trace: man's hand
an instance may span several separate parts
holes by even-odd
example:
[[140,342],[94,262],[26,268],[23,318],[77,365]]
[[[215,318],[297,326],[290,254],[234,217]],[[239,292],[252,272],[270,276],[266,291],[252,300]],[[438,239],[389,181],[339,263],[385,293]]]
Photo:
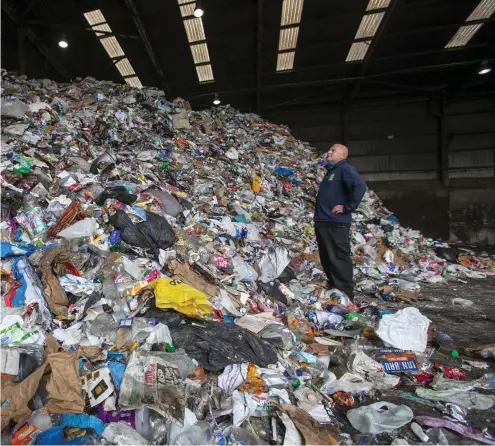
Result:
[[337,205],[333,207],[332,212],[332,213],[337,214],[343,214],[344,212],[344,206],[342,205]]

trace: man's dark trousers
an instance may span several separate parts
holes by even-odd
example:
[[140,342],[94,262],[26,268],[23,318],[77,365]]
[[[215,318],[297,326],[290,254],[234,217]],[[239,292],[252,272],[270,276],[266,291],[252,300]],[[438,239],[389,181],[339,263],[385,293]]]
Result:
[[344,223],[325,222],[317,221],[315,224],[315,231],[320,257],[320,261],[327,276],[330,288],[334,287],[345,293],[350,299],[354,298],[353,268],[350,249],[350,224]]

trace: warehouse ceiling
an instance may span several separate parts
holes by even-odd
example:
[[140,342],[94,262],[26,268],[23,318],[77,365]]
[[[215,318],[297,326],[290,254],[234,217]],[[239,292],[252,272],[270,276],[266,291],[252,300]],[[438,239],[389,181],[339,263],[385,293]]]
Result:
[[[87,76],[119,82],[164,88],[169,97],[180,96],[190,100],[196,108],[210,106],[216,92],[223,101],[243,110],[260,111],[334,103],[347,107],[355,102],[374,98],[391,99],[409,97],[485,93],[494,91],[494,73],[478,74],[482,60],[495,66],[495,0],[203,0],[204,15],[199,19],[191,15],[197,3],[186,0],[3,0],[2,5],[2,68],[24,71],[28,75],[66,81]],[[62,37],[70,45],[64,49],[57,46]]]

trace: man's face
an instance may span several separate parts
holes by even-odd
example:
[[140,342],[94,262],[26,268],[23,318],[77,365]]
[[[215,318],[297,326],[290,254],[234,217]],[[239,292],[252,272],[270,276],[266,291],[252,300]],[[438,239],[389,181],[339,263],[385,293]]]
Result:
[[333,146],[328,150],[326,158],[328,162],[335,163],[336,163],[342,159],[340,151],[338,147],[334,146]]

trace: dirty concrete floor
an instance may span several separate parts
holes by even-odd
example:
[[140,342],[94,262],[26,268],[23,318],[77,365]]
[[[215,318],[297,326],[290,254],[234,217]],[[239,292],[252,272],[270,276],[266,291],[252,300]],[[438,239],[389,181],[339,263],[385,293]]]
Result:
[[[437,330],[448,334],[453,338],[461,353],[463,348],[495,343],[495,274],[484,279],[466,279],[464,283],[457,281],[451,281],[446,284],[421,284],[421,299],[416,305],[420,311],[430,319]],[[415,391],[414,387],[401,388],[407,395],[395,389],[383,392],[375,396],[371,402],[369,398],[362,402],[365,406],[376,401],[387,401],[397,404],[405,404],[411,408],[415,415],[424,415],[438,418],[442,416],[440,410],[407,398]],[[475,359],[486,361],[491,367],[486,370],[473,368],[467,375],[467,379],[474,379],[479,377],[484,373],[495,373],[495,361],[481,358],[470,358],[461,354],[459,358],[452,358],[436,351],[431,360],[445,366],[459,367],[463,365],[462,358]],[[471,426],[476,427],[481,430],[488,427],[490,433],[495,435],[495,407],[487,411],[470,411],[466,418]],[[381,443],[389,443],[396,436],[407,439],[410,444],[415,444],[419,441],[407,426],[394,433],[392,437],[387,434],[381,434],[377,440]],[[460,436],[443,429],[449,444],[481,444],[471,439]],[[406,304],[379,301],[379,306],[383,309],[389,309],[394,311],[407,306]],[[453,298],[460,298],[472,300],[473,306],[465,308],[451,303]],[[435,431],[429,431],[430,435],[435,439]],[[365,297],[366,301],[376,301],[376,299]],[[481,390],[477,390],[481,393],[494,393]],[[350,434],[357,433],[351,429]]]

